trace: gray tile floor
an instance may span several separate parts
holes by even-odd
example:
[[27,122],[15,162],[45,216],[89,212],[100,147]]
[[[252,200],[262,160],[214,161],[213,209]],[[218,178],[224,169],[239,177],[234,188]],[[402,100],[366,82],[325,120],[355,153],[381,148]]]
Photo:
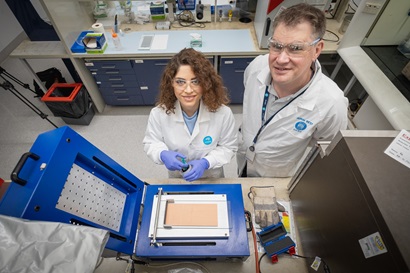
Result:
[[[149,114],[151,107],[117,107],[107,106],[102,114],[97,112],[88,126],[66,124],[60,117],[54,117],[49,108],[29,91],[13,83],[16,90],[22,94],[36,107],[46,114],[50,120],[58,126],[69,126],[129,171],[142,180],[149,178],[167,178],[166,168],[162,165],[157,165],[148,158],[143,150],[142,142]],[[28,152],[39,134],[55,129],[48,121],[43,119],[10,92],[0,87],[0,177],[8,181],[12,171],[23,153]],[[1,64],[3,68],[23,82],[31,84],[33,80],[16,60],[10,60]],[[127,266],[125,262],[117,261],[113,258],[105,258],[95,272],[101,273],[112,272],[124,272]],[[235,158],[225,168],[225,176],[230,178],[237,177],[236,172],[237,165]],[[242,112],[242,107],[234,104],[232,108],[238,127]],[[162,268],[155,272],[168,272],[166,268]],[[0,78],[0,84],[4,80]]]
[[[163,165],[157,165],[148,158],[143,150],[142,142],[148,117],[151,107],[117,107],[107,106],[103,113],[96,113],[89,126],[66,124],[60,117],[54,117],[46,105],[37,98],[34,98],[34,94],[15,84],[16,89],[21,93],[34,105],[47,114],[49,119],[58,126],[69,126],[105,153],[140,179],[151,178],[167,178],[167,171]],[[11,173],[22,154],[29,151],[37,136],[41,133],[55,128],[47,120],[43,119],[9,92],[0,87],[0,178],[9,179]],[[225,166],[225,177],[236,177],[236,160]],[[8,67],[3,67],[12,74],[20,78],[19,67],[14,62]],[[238,126],[242,111],[242,107],[234,104],[232,107]],[[31,83],[27,79],[26,83]]]

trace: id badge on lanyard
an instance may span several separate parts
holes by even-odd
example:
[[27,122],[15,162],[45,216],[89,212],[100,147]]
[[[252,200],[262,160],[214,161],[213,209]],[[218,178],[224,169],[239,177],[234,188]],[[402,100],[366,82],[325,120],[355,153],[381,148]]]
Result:
[[262,121],[262,125],[258,131],[255,137],[251,146],[247,149],[246,153],[246,157],[248,161],[253,162],[253,161],[255,157],[255,145],[261,132],[268,124],[279,112],[285,108],[293,101],[303,94],[306,90],[307,88],[304,90],[298,95],[292,99],[285,105],[273,114],[269,119],[265,121],[265,114],[267,109],[266,109],[269,98],[269,86],[266,86],[266,87],[263,104],[262,107],[262,115],[261,117]]
[[253,161],[255,157],[255,148],[253,145],[249,147],[246,151],[246,159],[251,162],[253,162]]

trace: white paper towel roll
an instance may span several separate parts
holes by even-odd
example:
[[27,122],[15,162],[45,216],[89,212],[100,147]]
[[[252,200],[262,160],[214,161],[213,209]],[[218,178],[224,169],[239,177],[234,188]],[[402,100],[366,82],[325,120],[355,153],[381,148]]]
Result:
[[92,30],[97,33],[103,33],[105,32],[104,27],[102,23],[96,23],[92,25]]

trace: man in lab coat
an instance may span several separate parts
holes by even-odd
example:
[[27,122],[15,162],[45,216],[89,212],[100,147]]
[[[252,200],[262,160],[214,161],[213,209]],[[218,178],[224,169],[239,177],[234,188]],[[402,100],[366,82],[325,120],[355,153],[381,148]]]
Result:
[[269,53],[255,58],[249,65],[245,71],[244,78],[245,91],[243,105],[243,117],[239,137],[239,149],[237,155],[238,175],[245,177],[285,177],[294,175],[297,166],[308,146],[313,144],[318,140],[332,140],[338,131],[347,128],[347,112],[348,102],[343,93],[334,82],[323,74],[318,58],[325,44],[322,40],[326,27],[326,21],[324,13],[311,5],[302,3],[288,8],[281,12],[273,22],[273,34],[269,41]]

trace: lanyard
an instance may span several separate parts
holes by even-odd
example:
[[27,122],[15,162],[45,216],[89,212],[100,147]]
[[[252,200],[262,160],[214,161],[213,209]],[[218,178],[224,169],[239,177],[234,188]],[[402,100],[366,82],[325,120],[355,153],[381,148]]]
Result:
[[264,97],[262,108],[261,119],[263,124],[265,120],[265,117],[266,109],[269,98],[269,91],[268,93],[269,86],[266,86]]
[[254,151],[254,144],[256,143],[259,136],[262,131],[269,123],[279,112],[285,108],[292,102],[300,96],[306,91],[308,87],[306,88],[299,94],[293,98],[281,108],[272,115],[268,120],[264,122],[266,109],[267,104],[269,97],[269,91],[268,93],[269,86],[266,86],[263,104],[262,109],[262,125],[258,131],[253,141],[253,143],[251,147],[250,148],[251,151]]

